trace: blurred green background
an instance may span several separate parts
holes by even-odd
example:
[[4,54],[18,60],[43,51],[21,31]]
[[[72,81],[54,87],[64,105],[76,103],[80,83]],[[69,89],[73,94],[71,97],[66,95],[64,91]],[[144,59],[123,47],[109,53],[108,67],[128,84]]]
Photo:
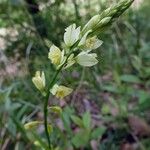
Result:
[[[104,43],[97,51],[99,62],[96,66],[89,68],[84,68],[77,65],[63,72],[60,77],[60,80],[67,85],[71,85],[74,89],[73,93],[63,101],[59,101],[51,96],[49,105],[56,104],[60,105],[63,109],[63,113],[59,116],[55,114],[50,114],[49,119],[54,124],[54,128],[51,134],[51,139],[55,149],[60,150],[118,150],[150,150],[150,56],[150,4],[149,0],[135,0],[131,7],[113,24],[111,28],[98,36]],[[58,46],[62,45],[64,29],[71,24],[75,23],[79,26],[83,26],[91,17],[119,1],[115,0],[0,0],[0,116],[0,150],[40,150],[41,139],[45,142],[44,128],[41,126],[35,130],[33,135],[24,130],[23,124],[32,120],[43,120],[43,115],[42,110],[44,102],[43,98],[35,88],[31,80],[36,70],[44,70],[48,79],[53,75],[55,69],[51,64],[47,57],[49,49],[52,43]],[[37,140],[40,144],[35,144]]]

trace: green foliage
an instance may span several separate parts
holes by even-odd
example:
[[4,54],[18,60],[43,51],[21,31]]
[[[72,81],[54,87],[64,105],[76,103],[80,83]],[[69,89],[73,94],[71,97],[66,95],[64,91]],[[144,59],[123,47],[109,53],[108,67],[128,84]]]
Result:
[[140,83],[140,81],[138,77],[133,75],[131,75],[127,74],[129,75],[125,74],[120,77],[122,81],[130,83]]
[[73,146],[74,144],[76,148],[83,147],[88,147],[88,142],[93,139],[97,139],[101,137],[105,131],[106,129],[106,128],[102,126],[103,127],[92,128],[91,123],[92,123],[91,116],[89,111],[85,112],[82,116],[82,118],[81,118],[77,116],[71,116],[71,118],[75,124],[79,126],[80,129],[79,130],[73,137],[72,140]]
[[[73,69],[69,68],[67,72],[65,70],[60,77],[62,82],[70,85],[75,88],[79,86],[70,97],[65,99],[66,102],[58,101],[51,96],[49,103],[51,107],[59,104],[63,106],[60,114],[55,113],[51,110],[48,118],[53,127],[53,132],[50,134],[53,145],[52,149],[62,150],[73,149],[93,149],[92,144],[93,140],[96,144],[98,149],[105,150],[119,150],[124,142],[137,145],[141,148],[149,149],[149,135],[142,136],[138,134],[132,135],[138,131],[137,127],[133,130],[128,121],[128,117],[132,114],[142,118],[149,123],[150,97],[149,88],[150,90],[150,40],[149,36],[150,32],[149,5],[149,1],[144,0],[136,10],[133,5],[120,19],[104,32],[100,29],[99,39],[103,40],[104,44],[97,51],[99,63],[93,68],[89,68],[83,69],[79,66],[75,65]],[[64,30],[68,25],[74,22],[79,26],[83,26],[93,16],[102,12],[106,8],[113,5],[109,1],[95,0],[91,1],[87,0],[83,2],[75,0],[70,1],[58,0],[51,1],[51,3],[47,0],[42,1],[36,0],[32,0],[37,4],[40,9],[37,13],[31,13],[25,0],[0,0],[1,7],[0,12],[0,28],[9,31],[6,35],[0,35],[0,40],[3,39],[6,43],[4,49],[1,45],[0,52],[0,112],[1,116],[0,123],[0,150],[3,145],[7,145],[6,149],[24,150],[29,149],[37,150],[42,148],[47,149],[47,144],[42,125],[30,131],[25,130],[23,124],[33,120],[43,120],[42,108],[44,100],[40,94],[36,90],[31,82],[31,78],[37,68],[44,71],[47,78],[51,78],[54,71],[54,67],[50,65],[47,56],[48,51],[52,43],[58,46],[63,46],[62,42]],[[130,143],[128,136],[129,134],[134,140]],[[14,62],[17,62],[18,69],[16,72]],[[11,68],[14,72],[9,73],[7,71]],[[13,31],[18,32],[18,34],[11,35]],[[108,14],[102,14],[106,17],[110,17]],[[108,18],[105,23],[109,23],[109,18]],[[3,75],[3,70],[7,73]],[[2,60],[6,57],[7,61]],[[20,70],[22,75],[17,71]]]

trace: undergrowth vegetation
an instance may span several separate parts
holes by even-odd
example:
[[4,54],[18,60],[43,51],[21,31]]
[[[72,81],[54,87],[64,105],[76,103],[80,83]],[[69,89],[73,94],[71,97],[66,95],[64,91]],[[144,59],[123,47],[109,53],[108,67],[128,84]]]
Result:
[[150,32],[150,20],[149,18],[150,8],[148,0],[117,0],[113,1],[99,0],[74,0],[70,1],[66,0],[43,1],[35,0],[2,0],[0,3],[1,7],[0,12],[0,112],[1,116],[0,121],[0,149],[5,150],[41,150],[72,150],[76,149],[83,150],[148,150],[150,149],[150,78],[150,40],[149,36]]

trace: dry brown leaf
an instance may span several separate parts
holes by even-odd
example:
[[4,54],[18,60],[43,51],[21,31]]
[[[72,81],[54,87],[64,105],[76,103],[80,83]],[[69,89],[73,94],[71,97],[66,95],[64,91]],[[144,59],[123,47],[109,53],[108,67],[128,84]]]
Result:
[[149,136],[150,134],[150,127],[146,122],[145,120],[140,118],[137,116],[131,115],[133,116],[129,116],[128,118],[128,122],[130,127],[133,131],[135,135],[142,136]]

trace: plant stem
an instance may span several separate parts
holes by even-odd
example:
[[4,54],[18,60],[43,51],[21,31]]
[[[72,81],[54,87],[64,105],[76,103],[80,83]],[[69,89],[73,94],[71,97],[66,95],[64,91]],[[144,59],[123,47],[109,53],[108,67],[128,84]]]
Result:
[[50,148],[51,148],[51,144],[50,137],[48,131],[48,126],[47,117],[47,113],[48,111],[47,110],[48,102],[50,94],[50,90],[53,86],[58,75],[62,68],[62,67],[58,70],[57,70],[48,88],[48,89],[45,102],[44,105],[44,120],[45,132],[46,134],[49,147]]
[[61,71],[63,67],[66,63],[69,57],[72,53],[68,54],[68,55],[65,62],[64,61],[64,65],[63,63],[62,65],[56,72],[53,77],[53,78],[48,87],[45,101],[44,106],[44,123],[45,131],[48,143],[49,150],[50,148],[51,150],[51,143],[49,134],[48,129],[48,124],[47,117],[48,109],[47,109],[49,97],[50,95],[50,89],[52,88],[56,81],[56,79],[58,75]]

